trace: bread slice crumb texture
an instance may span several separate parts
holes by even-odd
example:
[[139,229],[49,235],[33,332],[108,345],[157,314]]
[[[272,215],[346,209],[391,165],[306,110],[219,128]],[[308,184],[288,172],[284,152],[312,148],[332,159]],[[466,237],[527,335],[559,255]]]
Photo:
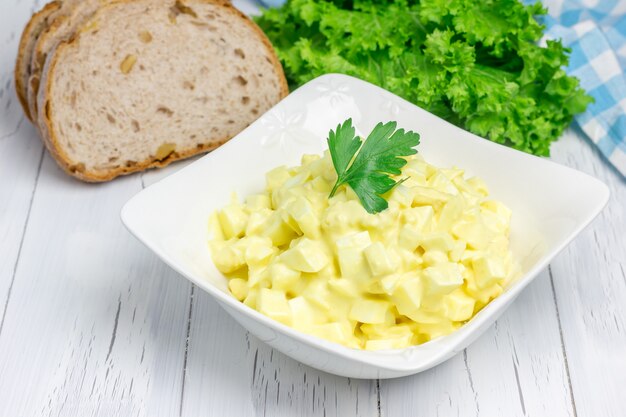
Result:
[[160,165],[216,147],[239,132],[287,94],[287,87],[282,70],[267,39],[254,24],[228,4],[198,0],[185,3],[157,0],[137,0],[113,3],[103,7],[79,29],[75,38],[59,45],[47,66],[38,99],[40,122],[47,145],[61,165],[69,172],[83,179],[94,181],[108,180],[118,175]]

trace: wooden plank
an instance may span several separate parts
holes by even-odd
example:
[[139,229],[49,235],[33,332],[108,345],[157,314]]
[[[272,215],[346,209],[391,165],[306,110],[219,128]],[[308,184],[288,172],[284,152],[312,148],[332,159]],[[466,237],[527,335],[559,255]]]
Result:
[[[0,335],[3,327],[4,316],[14,280],[22,246],[22,238],[24,234],[29,216],[33,197],[39,176],[43,153],[42,145],[29,124],[21,123],[19,127],[12,132],[6,132],[0,140],[0,196],[0,252],[2,256],[0,263]],[[11,125],[7,121],[6,126]]]
[[626,416],[626,402],[622,401],[626,385],[626,188],[624,179],[605,161],[588,141],[577,133],[565,137],[553,147],[553,157],[556,161],[588,173],[605,182],[611,190],[612,195],[606,208],[601,214],[551,265],[551,269],[563,334],[563,340],[568,360],[572,384],[578,416]]
[[192,307],[189,324],[188,348],[185,364],[185,374],[182,404],[182,415],[187,416],[218,415],[235,415],[240,416],[251,415],[253,411],[251,396],[249,372],[252,366],[252,360],[247,349],[249,342],[244,331],[218,307],[209,295],[194,287]]
[[478,340],[463,352],[437,367],[417,375],[400,379],[380,381],[382,416],[436,415],[443,416],[463,415],[508,416],[540,415],[553,416],[574,416],[559,335],[557,318],[548,274],[546,270],[526,289],[503,316]]
[[380,393],[381,415],[386,417],[399,416],[461,416],[478,415],[477,393],[473,392],[463,354],[459,354],[440,365],[417,375],[388,380],[380,380]]
[[256,366],[253,370],[252,392],[256,413],[271,416],[287,415],[310,416],[378,416],[378,380],[357,380],[328,374],[301,364],[254,339]]
[[0,402],[3,415],[20,416],[43,415],[171,415],[179,412],[190,285],[166,267],[124,229],[119,218],[119,212],[123,203],[141,188],[139,175],[123,178],[111,183],[99,185],[81,183],[64,175],[46,155],[35,196],[0,340]]
[[0,56],[0,254],[2,254],[0,262],[0,334],[5,310],[9,298],[14,277],[14,273],[19,256],[23,236],[38,175],[42,154],[42,145],[33,127],[25,118],[15,94],[12,71],[18,42],[17,34],[30,11],[28,5],[24,3],[3,11],[0,18],[2,54]]
[[208,294],[196,289],[194,294],[193,311],[191,323],[184,390],[182,415],[191,417],[208,415],[239,416],[265,415],[270,416],[288,415],[307,416],[377,416],[376,381],[352,380],[324,373],[305,366],[272,349],[249,334],[218,306]]

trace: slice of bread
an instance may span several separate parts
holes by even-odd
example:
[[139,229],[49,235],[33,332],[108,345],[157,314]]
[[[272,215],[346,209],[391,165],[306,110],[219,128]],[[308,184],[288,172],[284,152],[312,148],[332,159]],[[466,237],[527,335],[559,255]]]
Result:
[[87,181],[106,181],[121,175],[153,167],[164,166],[173,161],[215,148],[242,130],[287,94],[288,88],[281,66],[268,40],[256,25],[226,1],[214,0],[119,0],[103,6],[81,26],[70,40],[61,43],[47,58],[38,95],[38,121],[44,142],[61,167],[70,174]]
[[27,86],[27,100],[30,114],[37,115],[37,102],[36,98],[41,78],[41,74],[48,54],[61,42],[72,36],[80,24],[96,12],[100,6],[110,2],[107,0],[64,0],[62,7],[45,30],[41,32],[35,43],[34,49],[31,55],[29,78]]
[[30,75],[29,67],[37,39],[40,35],[49,25],[49,21],[61,7],[61,1],[54,1],[47,4],[39,11],[33,15],[23,30],[18,49],[18,53],[14,73],[15,87],[18,98],[24,110],[25,115],[32,121],[35,117],[31,117],[27,100],[27,88]]

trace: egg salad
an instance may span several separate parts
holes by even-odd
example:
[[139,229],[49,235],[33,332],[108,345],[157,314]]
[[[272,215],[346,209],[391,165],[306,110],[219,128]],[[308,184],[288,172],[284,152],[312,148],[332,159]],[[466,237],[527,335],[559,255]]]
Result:
[[478,178],[465,178],[464,171],[456,168],[442,169],[427,163],[418,154],[406,157],[407,162],[397,179],[405,179],[384,196],[388,202],[388,209],[375,214],[366,212],[352,188],[342,185],[331,199],[329,194],[337,178],[330,153],[322,155],[304,155],[298,167],[278,167],[267,173],[265,190],[240,201],[234,195],[230,203],[210,216],[211,252],[214,264],[228,279],[228,287],[233,297],[265,315],[297,330],[353,348],[372,350],[405,348],[451,333],[466,322],[498,295],[519,272],[509,249],[509,227],[511,212],[505,205],[489,198],[486,185]]

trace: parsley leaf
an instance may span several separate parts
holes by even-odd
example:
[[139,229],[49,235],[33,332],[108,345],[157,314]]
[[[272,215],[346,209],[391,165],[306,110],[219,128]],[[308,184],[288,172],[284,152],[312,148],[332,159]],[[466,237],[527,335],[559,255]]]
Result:
[[403,157],[418,153],[414,148],[419,144],[420,137],[417,133],[400,129],[396,130],[397,122],[378,123],[364,142],[356,134],[350,118],[342,124],[338,125],[335,131],[331,130],[327,140],[331,156],[338,178],[330,194],[331,198],[342,184],[348,184],[358,196],[364,208],[371,214],[385,210],[389,203],[381,196],[405,180],[395,181],[389,175],[399,175],[406,161]]

